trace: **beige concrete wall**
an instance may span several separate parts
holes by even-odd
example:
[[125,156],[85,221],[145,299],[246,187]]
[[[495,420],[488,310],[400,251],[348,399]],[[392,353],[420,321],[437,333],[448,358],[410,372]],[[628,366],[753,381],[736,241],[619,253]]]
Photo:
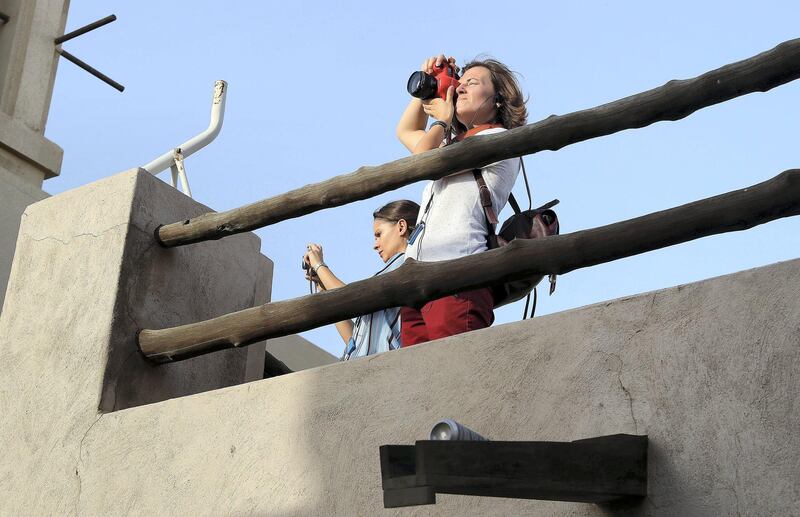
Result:
[[[205,319],[263,303],[271,297],[272,262],[260,253],[260,241],[254,234],[242,234],[229,239],[169,250],[156,245],[153,235],[157,225],[211,211],[146,172],[132,170],[30,205],[24,212],[4,310],[0,315],[0,451],[0,494],[22,493],[34,486],[37,494],[28,505],[16,498],[0,497],[0,515],[73,514],[73,467],[83,454],[72,439],[91,427],[104,413],[263,378],[265,354],[263,344],[158,367],[145,361],[137,350],[134,337],[139,328],[160,328]],[[308,367],[312,361],[293,351],[274,351],[296,367]]]
[[[260,253],[260,240],[252,234],[239,235],[227,242],[213,242],[171,251],[160,247],[152,236],[156,225],[210,211],[146,172],[135,169],[35,203],[25,209],[4,308],[0,318],[0,454],[0,515],[67,515],[74,512],[75,464],[82,454],[75,441],[105,412],[236,384],[262,377],[264,359],[263,344],[161,367],[145,362],[135,345],[135,332],[139,327],[158,328],[209,318],[262,303],[270,298],[272,263]],[[7,494],[30,494],[28,503]]]
[[20,217],[26,206],[49,196],[41,188],[44,180],[60,174],[63,150],[43,136],[47,119],[58,60],[53,40],[64,32],[69,2],[65,0],[0,0],[0,10],[11,19],[0,27],[0,307],[2,307],[15,247]]
[[[122,515],[787,515],[800,514],[800,417],[798,372],[800,368],[800,260],[489,329],[389,353],[100,415],[81,393],[97,391],[97,376],[63,375],[54,393],[41,397],[28,386],[53,384],[59,361],[47,359],[46,346],[28,364],[20,361],[30,353],[16,342],[25,331],[4,313],[0,320],[1,366],[40,371],[43,378],[0,375],[1,406],[0,447],[7,452],[0,460],[0,492],[12,495],[3,502],[5,514]],[[636,507],[600,507],[596,505],[440,495],[437,505],[391,510],[382,509],[378,447],[383,444],[409,444],[426,436],[431,424],[441,417],[455,418],[490,438],[509,440],[571,440],[615,433],[649,434],[649,497]],[[61,339],[48,353],[72,364]],[[87,338],[81,345],[90,360],[102,346]],[[89,372],[102,366],[94,360],[83,368]]]
[[0,111],[0,308],[2,308],[9,275],[16,245],[17,234],[22,213],[29,204],[42,200],[50,195],[41,189],[44,178],[57,175],[60,170],[63,152],[60,148],[23,124]]
[[1,0],[0,6],[11,18],[8,24],[2,28],[0,36],[0,110],[21,122],[34,131],[43,134],[45,129],[58,60],[53,40],[64,33],[69,4],[69,0]]
[[294,372],[298,371],[334,363],[338,361],[336,357],[324,350],[320,348],[301,336],[297,335],[292,335],[268,340],[266,343],[266,352],[281,362]]
[[2,309],[9,276],[16,246],[17,235],[21,216],[28,205],[46,198],[48,194],[21,178],[8,172],[0,164],[0,311]]

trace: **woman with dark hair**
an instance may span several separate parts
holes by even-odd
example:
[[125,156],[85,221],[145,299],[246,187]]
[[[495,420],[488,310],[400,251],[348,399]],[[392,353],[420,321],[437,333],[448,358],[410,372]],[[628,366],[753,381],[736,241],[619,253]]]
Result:
[[[465,65],[458,88],[450,87],[444,99],[438,97],[431,100],[412,99],[399,121],[396,132],[399,139],[414,155],[449,144],[452,136],[457,141],[470,137],[493,134],[524,125],[527,117],[525,101],[512,71],[496,59],[475,60]],[[421,261],[437,261],[457,258],[488,250],[489,215],[496,218],[506,204],[519,172],[520,160],[515,158],[496,162],[479,169],[460,172],[429,183],[423,193],[417,238],[408,247],[407,256]],[[447,336],[490,326],[494,320],[492,292],[489,287],[430,301],[419,310],[404,307],[401,311],[403,347]],[[455,59],[442,56],[426,59],[420,69],[429,74],[442,65],[455,66]],[[491,194],[491,205],[484,210],[479,194],[479,178],[483,179]],[[426,131],[429,116],[436,119]]]
[[[336,328],[346,345],[342,361],[395,349],[400,347],[400,308],[390,308],[359,317],[355,321],[347,320],[336,323]],[[394,270],[402,264],[409,237],[414,230],[420,206],[410,200],[400,200],[386,204],[373,213],[374,248],[386,265],[375,275]],[[323,260],[323,250],[319,244],[309,243],[303,260],[306,265],[306,279],[313,281],[320,290],[336,289],[345,285]]]

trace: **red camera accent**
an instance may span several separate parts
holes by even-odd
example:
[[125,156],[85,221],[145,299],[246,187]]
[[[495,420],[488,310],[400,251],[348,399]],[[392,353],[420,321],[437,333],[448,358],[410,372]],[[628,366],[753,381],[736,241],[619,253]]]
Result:
[[460,84],[454,69],[450,64],[443,64],[434,67],[433,75],[437,80],[438,86],[437,95],[444,100],[447,95],[447,91],[450,86],[457,88]]

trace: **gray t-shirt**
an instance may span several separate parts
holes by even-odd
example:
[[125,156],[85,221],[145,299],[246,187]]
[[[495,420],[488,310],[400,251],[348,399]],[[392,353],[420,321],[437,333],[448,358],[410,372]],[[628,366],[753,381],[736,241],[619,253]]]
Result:
[[[471,170],[443,178],[429,183],[424,190],[417,224],[424,222],[425,226],[414,242],[407,247],[406,257],[422,261],[438,261],[461,257],[487,250],[487,241],[488,229],[484,213],[480,202],[478,185]],[[520,158],[513,158],[490,164],[482,169],[483,176],[491,192],[493,207],[498,215],[507,202],[519,172]],[[505,128],[489,128],[470,138],[501,132]],[[430,206],[426,212],[425,208],[430,200]]]

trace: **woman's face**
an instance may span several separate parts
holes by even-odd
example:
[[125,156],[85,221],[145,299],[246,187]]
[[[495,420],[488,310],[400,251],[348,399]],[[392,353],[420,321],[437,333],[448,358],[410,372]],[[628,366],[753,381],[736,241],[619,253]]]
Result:
[[456,113],[458,120],[468,128],[494,120],[496,114],[495,97],[495,90],[491,78],[491,73],[486,67],[477,66],[467,70],[461,78],[459,87],[457,88]]
[[373,226],[375,241],[374,248],[379,254],[384,263],[396,254],[405,251],[407,244],[407,225],[405,220],[401,220],[397,222],[375,218]]

